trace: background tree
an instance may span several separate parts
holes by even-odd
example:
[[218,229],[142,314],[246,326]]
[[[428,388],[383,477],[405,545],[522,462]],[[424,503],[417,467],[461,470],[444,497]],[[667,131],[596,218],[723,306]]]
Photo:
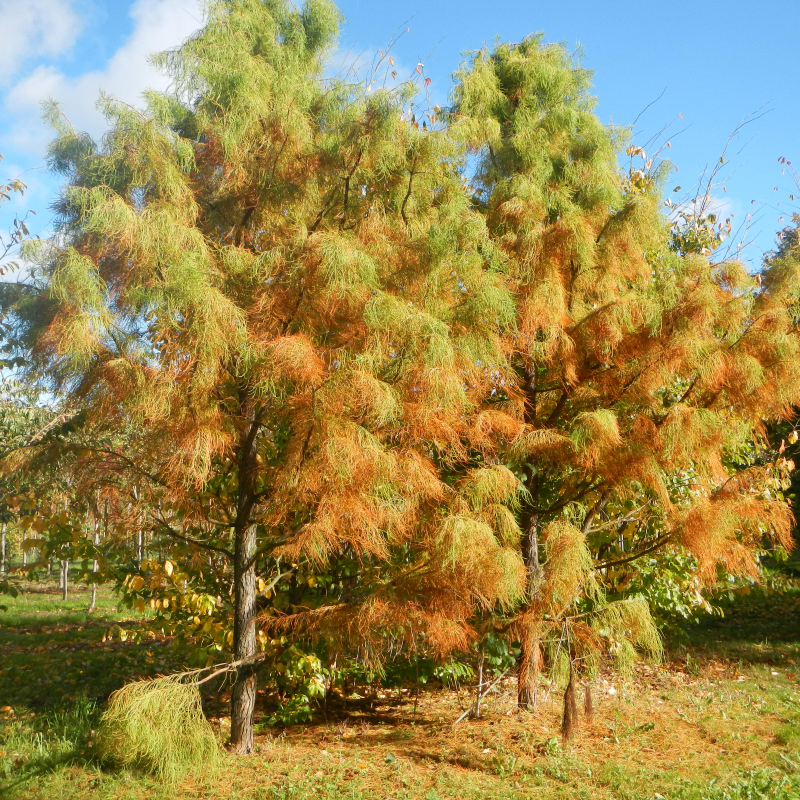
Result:
[[[39,542],[26,541],[28,530],[27,519],[29,514],[34,514],[41,498],[52,495],[54,488],[50,475],[34,471],[15,471],[0,476],[0,556],[2,563],[0,570],[0,593],[15,591],[14,586],[9,580],[8,556],[12,541],[17,556],[21,556],[23,564],[32,561],[30,549],[35,548],[37,555],[44,557]],[[55,415],[53,408],[43,402],[39,392],[17,376],[17,359],[5,359],[5,377],[0,383],[0,458],[4,459],[38,436],[52,424]]]

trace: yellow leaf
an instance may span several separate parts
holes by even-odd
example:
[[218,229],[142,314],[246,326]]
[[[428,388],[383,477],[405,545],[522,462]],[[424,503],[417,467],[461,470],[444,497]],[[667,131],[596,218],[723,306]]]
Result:
[[171,576],[173,572],[174,568],[174,566],[171,561],[167,560],[164,565],[164,570],[167,575],[167,576]]
[[129,586],[132,591],[139,591],[144,585],[144,580],[142,576],[136,574],[131,580]]

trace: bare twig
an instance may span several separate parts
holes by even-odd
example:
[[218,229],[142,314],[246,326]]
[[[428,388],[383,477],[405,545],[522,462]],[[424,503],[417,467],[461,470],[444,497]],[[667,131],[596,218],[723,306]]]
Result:
[[[511,667],[508,667],[503,673],[494,680],[482,694],[481,696],[484,697],[494,690],[499,683],[506,675],[510,671]],[[464,711],[452,725],[456,725],[469,716],[479,703],[478,698],[465,712]]]

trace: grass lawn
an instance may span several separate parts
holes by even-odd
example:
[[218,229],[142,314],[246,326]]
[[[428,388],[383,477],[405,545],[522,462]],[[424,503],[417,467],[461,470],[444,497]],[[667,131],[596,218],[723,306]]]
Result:
[[[91,744],[99,710],[106,696],[125,681],[176,669],[166,644],[103,641],[103,635],[117,620],[134,627],[137,615],[117,613],[115,599],[102,591],[98,611],[87,615],[88,591],[76,592],[63,604],[54,585],[38,584],[15,600],[2,600],[9,608],[0,618],[0,796],[26,798],[251,798],[255,800],[354,799],[431,800],[484,798],[560,800],[685,798],[690,799],[800,798],[800,669],[800,594],[748,598],[691,631],[692,649],[672,644],[669,661],[657,667],[642,665],[627,682],[605,675],[595,686],[595,720],[582,724],[574,740],[564,747],[559,738],[561,694],[555,689],[537,712],[517,714],[511,680],[486,701],[483,719],[452,726],[462,709],[457,694],[441,690],[423,691],[416,708],[408,693],[384,692],[374,703],[353,703],[310,724],[258,735],[258,753],[245,759],[227,755],[220,773],[213,776],[188,776],[176,787],[161,787],[149,776],[101,768],[94,757]],[[215,710],[212,722],[223,741],[229,721]]]
[[35,712],[48,707],[60,707],[82,696],[101,701],[125,682],[136,676],[150,676],[172,667],[163,656],[170,652],[161,641],[143,646],[132,642],[102,641],[105,634],[118,622],[134,628],[145,616],[131,611],[117,612],[117,598],[105,587],[99,587],[96,611],[87,613],[91,593],[86,586],[71,586],[68,601],[62,601],[60,591],[53,581],[24,585],[24,591],[16,598],[0,598],[7,611],[0,611],[0,706]]

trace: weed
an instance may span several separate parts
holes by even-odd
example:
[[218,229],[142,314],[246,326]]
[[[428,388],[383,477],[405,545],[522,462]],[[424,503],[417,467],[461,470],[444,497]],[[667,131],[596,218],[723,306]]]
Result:
[[776,731],[775,736],[777,741],[788,749],[792,750],[796,750],[800,749],[800,723],[794,722],[781,725]]
[[562,746],[560,738],[556,737],[551,737],[545,744],[545,752],[548,756],[557,757],[562,754]]
[[[788,776],[775,772],[764,770],[751,770],[741,777],[725,785],[721,785],[715,780],[710,781],[705,788],[687,787],[674,796],[676,800],[763,800],[768,797],[772,800],[796,800],[800,794],[800,780],[795,776]],[[657,793],[653,796],[658,800],[663,797]]]
[[493,770],[499,777],[504,779],[509,777],[514,774],[518,767],[518,758],[510,753],[499,753],[494,756],[490,762]]

